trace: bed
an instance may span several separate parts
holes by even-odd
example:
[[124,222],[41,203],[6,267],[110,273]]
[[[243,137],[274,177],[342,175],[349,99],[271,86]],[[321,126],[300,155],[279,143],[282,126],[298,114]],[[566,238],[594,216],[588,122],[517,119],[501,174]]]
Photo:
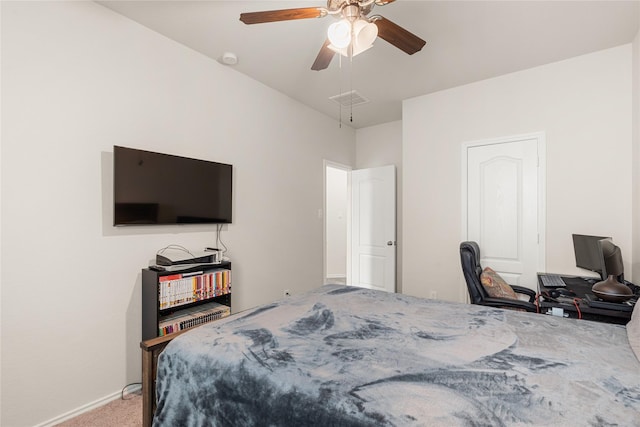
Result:
[[[479,306],[423,299],[353,287],[328,285],[301,295],[293,296],[193,329],[172,340],[158,358],[154,426],[406,426],[599,425],[640,426],[640,364],[632,349],[625,326],[583,321]],[[640,314],[631,319],[640,326]]]

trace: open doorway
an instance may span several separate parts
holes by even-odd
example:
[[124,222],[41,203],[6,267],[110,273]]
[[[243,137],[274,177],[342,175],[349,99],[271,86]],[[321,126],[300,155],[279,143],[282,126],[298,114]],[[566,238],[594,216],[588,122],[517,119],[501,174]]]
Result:
[[348,264],[349,256],[349,214],[350,202],[349,183],[351,167],[326,161],[324,169],[325,174],[324,227],[325,232],[324,277],[324,283],[341,284],[347,284],[349,268]]
[[325,161],[324,168],[325,185],[324,214],[324,283],[343,284],[392,292],[396,292],[396,215],[395,166],[391,165],[373,168],[353,170],[347,166]]

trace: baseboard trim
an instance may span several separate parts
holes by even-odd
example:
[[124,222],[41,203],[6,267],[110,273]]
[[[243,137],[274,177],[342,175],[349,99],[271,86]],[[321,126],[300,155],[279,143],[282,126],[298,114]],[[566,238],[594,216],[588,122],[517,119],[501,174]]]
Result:
[[[84,405],[78,408],[53,418],[40,424],[35,425],[34,427],[51,427],[87,412],[107,404],[122,397],[122,390],[119,390],[104,397]],[[141,385],[133,385],[127,388],[125,395],[131,394],[141,390]]]

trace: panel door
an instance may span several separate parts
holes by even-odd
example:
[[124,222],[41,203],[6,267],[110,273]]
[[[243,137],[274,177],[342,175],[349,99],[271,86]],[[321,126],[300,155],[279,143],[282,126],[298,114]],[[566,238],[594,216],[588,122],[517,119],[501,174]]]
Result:
[[351,285],[381,290],[389,292],[395,292],[396,262],[396,220],[395,165],[376,168],[356,170],[352,171],[352,238]]
[[509,283],[536,289],[536,274],[538,270],[539,238],[538,219],[538,139],[532,138],[521,140],[468,147],[467,153],[467,239],[479,242],[481,257],[481,265],[493,268]]

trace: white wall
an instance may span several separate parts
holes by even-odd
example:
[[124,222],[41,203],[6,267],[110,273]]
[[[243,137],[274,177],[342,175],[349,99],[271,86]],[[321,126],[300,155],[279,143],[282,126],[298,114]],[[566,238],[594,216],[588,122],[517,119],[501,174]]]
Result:
[[[3,403],[2,394],[2,351],[1,327],[2,311],[2,241],[3,243],[2,235],[2,203],[1,190],[0,192],[0,424],[2,419],[2,401]],[[0,166],[2,163],[2,135],[0,132]],[[0,168],[0,190],[2,187],[2,174]],[[2,21],[2,8],[0,4],[0,25]],[[2,68],[0,65],[0,82],[2,82]],[[0,102],[0,118],[2,117],[2,102]],[[2,31],[0,31],[0,46],[2,46]],[[2,91],[0,84],[0,86],[0,99]],[[0,119],[0,128],[2,120]],[[1,58],[0,63],[1,65]]]
[[[640,163],[640,32],[639,30],[632,44],[632,84],[633,88],[632,93],[632,105],[633,127],[632,131],[633,147],[633,165],[636,166],[632,168],[633,194],[633,227],[632,231],[633,241],[633,276],[636,282],[640,281],[640,178],[640,168],[637,167]],[[638,13],[640,21],[640,9]]]
[[402,141],[402,121],[395,121],[379,125],[358,129],[356,133],[356,169],[370,168],[391,165],[396,165],[396,207],[396,219],[397,223],[396,232],[397,249],[396,256],[396,291],[402,294],[402,253],[403,249],[402,240],[402,202],[403,198]]
[[234,164],[234,222],[222,233],[233,263],[233,312],[281,297],[284,288],[296,293],[322,284],[323,225],[316,212],[323,206],[323,159],[353,165],[355,132],[246,77],[92,2],[2,2],[2,310],[2,426],[28,426],[55,420],[65,413],[117,394],[125,384],[140,380],[140,271],[161,247],[174,243],[197,249],[215,243],[215,227],[196,226],[112,228],[112,145],[117,144]]
[[406,294],[427,297],[430,290],[436,290],[442,299],[461,300],[465,293],[459,258],[459,244],[462,237],[461,216],[460,147],[463,142],[542,131],[546,132],[547,171],[546,268],[550,272],[577,273],[570,234],[579,233],[612,236],[623,252],[628,269],[633,258],[631,240],[631,170],[633,166],[631,152],[631,44],[618,47],[408,100],[403,103],[404,233],[403,289]]

